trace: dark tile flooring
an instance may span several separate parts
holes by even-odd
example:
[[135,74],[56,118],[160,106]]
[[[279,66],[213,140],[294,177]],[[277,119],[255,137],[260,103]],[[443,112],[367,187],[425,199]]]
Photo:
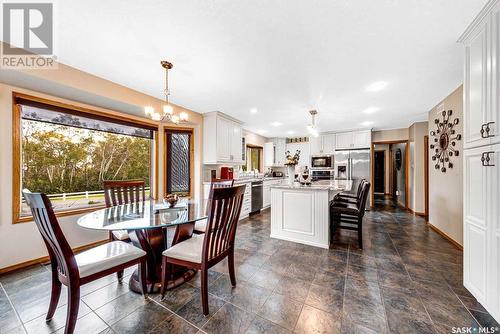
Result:
[[[450,333],[453,327],[499,326],[462,285],[462,253],[428,227],[421,218],[412,216],[388,202],[377,200],[377,209],[366,213],[364,231],[364,250],[357,249],[356,233],[341,231],[335,237],[332,249],[326,250],[268,238],[270,231],[270,215],[267,211],[240,222],[237,234],[237,287],[232,289],[227,272],[227,263],[222,262],[210,271],[209,284],[210,316],[203,317],[200,305],[199,278],[167,293],[165,300],[160,301],[157,294],[147,300],[129,291],[127,283],[118,284],[115,274],[82,287],[82,300],[76,332],[81,333],[234,333],[413,333]],[[0,277],[0,333],[62,333],[65,319],[65,293],[61,297],[60,306],[53,320],[46,324],[44,320],[50,293],[50,276],[47,266],[40,265]]]

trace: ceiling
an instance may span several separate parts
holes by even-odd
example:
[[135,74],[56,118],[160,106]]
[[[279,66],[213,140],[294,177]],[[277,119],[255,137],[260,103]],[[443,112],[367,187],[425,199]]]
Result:
[[[309,120],[308,109],[318,109],[317,124],[321,132],[362,128],[387,129],[408,126],[415,121],[426,120],[428,111],[462,82],[462,47],[455,41],[488,0],[312,0],[254,0],[110,1],[60,1],[56,2],[55,36],[57,57],[61,62],[150,95],[162,98],[164,74],[159,62],[164,58],[175,64],[170,73],[171,101],[198,112],[221,111],[241,120],[247,129],[269,136],[305,135]],[[380,81],[387,83],[384,88],[376,92],[367,90],[372,83]]]

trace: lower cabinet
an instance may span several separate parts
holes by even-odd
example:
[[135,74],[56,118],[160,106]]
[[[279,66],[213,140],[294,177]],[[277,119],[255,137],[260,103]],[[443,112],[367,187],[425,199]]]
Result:
[[271,206],[271,187],[275,185],[281,184],[282,180],[280,179],[272,179],[270,180],[264,180],[263,183],[263,209],[267,208]]
[[[245,218],[249,216],[249,214],[251,211],[251,182],[248,182],[244,183],[236,183],[236,185],[246,184],[244,185],[246,185],[243,202],[240,214],[240,220]],[[210,183],[206,183],[203,187],[203,198],[204,200],[208,200],[210,192]]]
[[500,321],[500,212],[498,204],[500,200],[500,144],[464,150],[464,207],[463,212],[464,234],[464,285],[486,309],[496,319]]

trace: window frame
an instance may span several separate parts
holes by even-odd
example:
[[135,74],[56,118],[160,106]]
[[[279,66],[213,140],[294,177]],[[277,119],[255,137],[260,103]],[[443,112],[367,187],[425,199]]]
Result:
[[186,127],[164,127],[164,136],[163,140],[164,146],[163,163],[164,183],[163,181],[164,190],[164,194],[167,195],[168,183],[168,168],[167,164],[168,150],[169,150],[167,136],[169,132],[190,133],[190,172],[190,191],[188,195],[187,195],[190,199],[194,198],[194,128]]
[[[113,122],[117,121],[122,123],[126,122],[130,125],[135,125],[151,127],[154,132],[154,147],[152,151],[152,157],[154,160],[151,165],[155,169],[152,173],[152,183],[154,187],[153,197],[158,199],[158,169],[159,165],[158,161],[159,145],[159,123],[157,122],[116,111],[102,111],[94,109],[74,105],[13,91],[12,94],[12,156],[13,160],[12,179],[12,224],[32,222],[34,217],[30,216],[21,216],[21,199],[22,175],[21,171],[22,155],[22,124],[21,109],[17,101],[21,99],[54,108],[63,109],[71,113],[88,117],[99,118]],[[70,216],[95,211],[103,208],[106,206],[97,206],[93,207],[59,211],[54,214],[58,217]]]

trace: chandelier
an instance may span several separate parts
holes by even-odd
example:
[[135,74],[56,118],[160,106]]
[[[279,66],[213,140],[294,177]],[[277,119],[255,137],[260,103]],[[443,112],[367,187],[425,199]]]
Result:
[[170,93],[168,85],[168,70],[172,69],[173,64],[167,61],[160,61],[161,65],[165,70],[165,89],[164,91],[166,104],[163,107],[162,113],[158,112],[151,106],[146,106],[144,109],[146,116],[147,116],[156,121],[163,122],[168,122],[178,124],[181,122],[188,122],[188,115],[186,112],[182,112],[178,115],[174,114],[174,110],[169,101],[169,97]]
[[315,120],[315,116],[318,114],[317,110],[310,110],[309,112],[311,116],[311,124],[307,126],[308,131],[313,137],[317,137],[319,136],[319,132],[316,126]]

